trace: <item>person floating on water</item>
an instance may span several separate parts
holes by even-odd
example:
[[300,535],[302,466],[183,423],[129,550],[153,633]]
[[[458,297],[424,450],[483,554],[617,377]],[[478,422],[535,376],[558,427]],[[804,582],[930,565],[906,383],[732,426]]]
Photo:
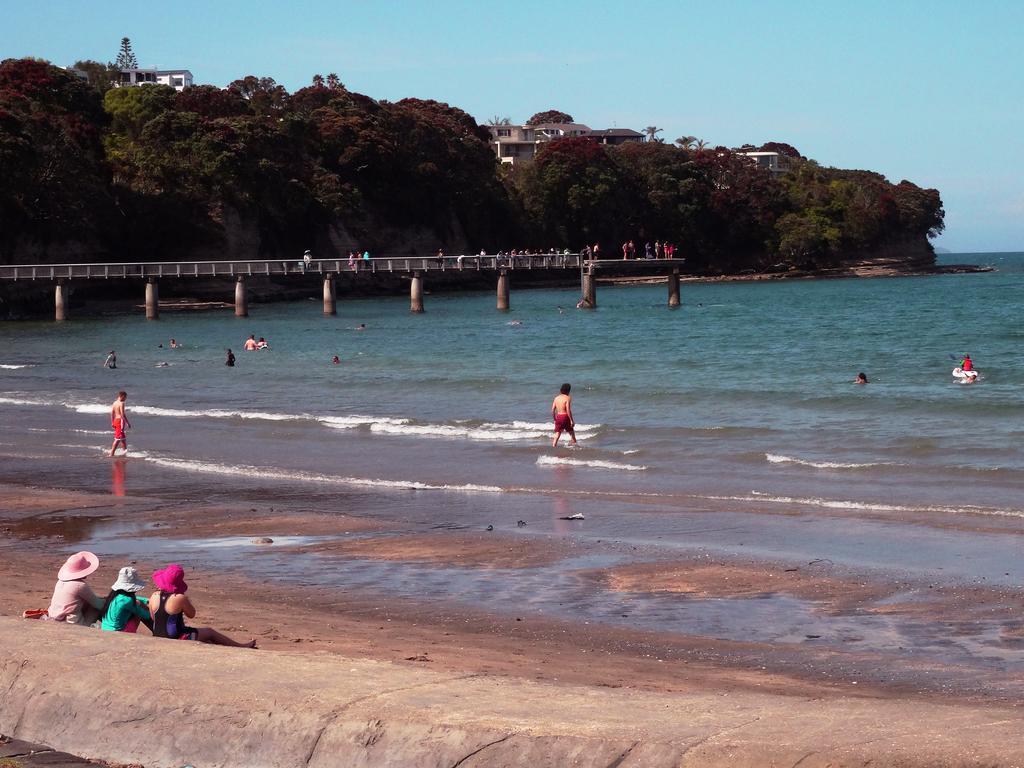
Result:
[[567,431],[571,439],[570,446],[578,445],[574,430],[574,421],[571,408],[572,402],[570,394],[571,387],[570,383],[564,383],[560,389],[560,394],[556,396],[552,404],[552,416],[554,420],[554,433],[552,447],[556,447],[563,431]]
[[338,355],[334,355],[331,362],[335,365],[339,365],[341,362],[340,358]]
[[262,335],[257,342],[255,348],[258,350],[264,350],[269,349],[269,345],[265,339]]
[[170,340],[169,345],[171,349],[176,349],[180,347],[174,338],[173,338],[171,339]]
[[119,444],[123,447],[125,456],[128,452],[126,438],[125,429],[131,427],[130,423],[127,418],[125,407],[125,403],[127,396],[126,391],[119,391],[117,397],[112,405],[111,412],[111,422],[114,433],[114,439],[108,456],[113,457]]
[[104,361],[103,366],[110,369],[116,369],[117,365],[116,364],[117,360],[115,351],[112,349]]
[[868,383],[868,378],[864,372],[859,372],[856,377],[854,383],[863,385]]
[[258,347],[254,335],[250,335],[248,339],[244,343],[243,347],[244,351],[256,351]]
[[231,349],[228,347],[226,355],[225,365],[229,367],[235,367],[235,357]]

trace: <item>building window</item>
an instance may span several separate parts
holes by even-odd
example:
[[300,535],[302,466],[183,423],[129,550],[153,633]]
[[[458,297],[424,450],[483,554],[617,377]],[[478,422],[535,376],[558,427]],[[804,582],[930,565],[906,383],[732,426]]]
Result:
[[183,87],[184,82],[182,77],[172,77],[172,85],[176,87]]
[[496,134],[500,137],[511,137],[511,129],[498,129]]

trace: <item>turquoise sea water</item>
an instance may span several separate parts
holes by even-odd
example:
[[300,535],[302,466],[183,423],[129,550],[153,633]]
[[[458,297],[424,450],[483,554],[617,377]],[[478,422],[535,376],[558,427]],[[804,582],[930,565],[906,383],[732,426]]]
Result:
[[[943,256],[944,261],[992,264],[996,272],[928,277],[683,285],[683,308],[668,310],[665,286],[599,287],[597,311],[575,310],[575,290],[512,290],[512,312],[496,313],[493,294],[427,295],[425,315],[409,315],[407,299],[340,299],[338,317],[323,318],[317,301],[251,306],[247,320],[227,312],[169,313],[148,324],[140,315],[0,325],[0,449],[11,459],[26,454],[57,461],[98,484],[109,483],[109,469],[82,469],[110,443],[108,408],[117,389],[128,390],[133,461],[127,491],[143,493],[165,483],[222,489],[258,486],[270,495],[447,487],[455,495],[527,499],[555,494],[577,506],[584,499],[626,499],[675,508],[739,510],[859,510],[871,515],[1024,516],[1020,490],[1024,475],[1024,361],[1019,353],[1024,309],[1024,253]],[[562,382],[571,382],[582,446],[549,448],[550,402]],[[951,357],[969,351],[983,379],[970,387],[955,383]],[[272,350],[245,354],[241,344],[250,332],[268,339]],[[119,367],[111,372],[100,365],[109,349],[117,349]],[[30,464],[6,462],[8,476],[30,472]],[[398,507],[421,503],[402,492],[390,497]],[[223,365],[227,346],[238,356],[235,369]],[[858,370],[868,373],[870,385],[852,384]],[[173,336],[184,348],[167,349]]]

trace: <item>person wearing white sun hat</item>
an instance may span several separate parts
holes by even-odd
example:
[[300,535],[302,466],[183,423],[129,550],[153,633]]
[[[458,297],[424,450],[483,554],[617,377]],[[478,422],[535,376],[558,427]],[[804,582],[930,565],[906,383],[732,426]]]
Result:
[[99,611],[103,605],[103,599],[97,596],[85,581],[86,577],[95,572],[99,566],[99,558],[91,552],[83,551],[70,556],[60,569],[50,605],[47,610],[47,619],[88,626],[94,623],[99,617]]
[[101,629],[109,631],[135,632],[140,622],[147,624],[152,630],[152,623],[147,599],[136,594],[146,588],[146,582],[139,577],[135,568],[130,566],[126,566],[120,569],[117,580],[112,585],[101,610]]

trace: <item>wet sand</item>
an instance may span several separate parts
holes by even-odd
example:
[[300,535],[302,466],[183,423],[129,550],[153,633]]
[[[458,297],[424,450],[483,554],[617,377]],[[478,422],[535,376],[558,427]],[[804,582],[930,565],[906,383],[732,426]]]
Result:
[[[183,500],[119,497],[0,485],[0,614],[10,616],[48,604],[55,571],[67,553],[87,545],[102,556],[102,568],[89,582],[102,593],[120,566],[132,560],[145,575],[169,560],[184,562],[199,615],[195,624],[212,626],[240,639],[256,638],[261,647],[428,665],[438,669],[603,687],[672,690],[771,691],[782,695],[847,696],[1020,704],[1024,699],[1020,660],[1024,646],[1019,594],[1010,588],[916,583],[903,575],[888,581],[837,568],[829,561],[783,563],[701,554],[668,558],[660,551],[632,554],[633,562],[603,543],[563,537],[521,537],[499,532],[409,529],[396,522],[271,505],[197,505]],[[537,604],[513,597],[520,581],[538,584],[547,579],[572,578],[572,601],[587,603],[599,618],[582,619],[558,603],[558,592]],[[763,606],[777,606],[766,616],[783,624],[774,643],[757,636],[739,640],[728,624]],[[659,614],[686,610],[715,614],[719,634],[660,630]],[[447,573],[446,593],[430,586],[435,572]],[[467,583],[477,590],[471,600],[459,591]],[[354,583],[369,568],[373,580]],[[657,603],[665,595],[684,602]]]

